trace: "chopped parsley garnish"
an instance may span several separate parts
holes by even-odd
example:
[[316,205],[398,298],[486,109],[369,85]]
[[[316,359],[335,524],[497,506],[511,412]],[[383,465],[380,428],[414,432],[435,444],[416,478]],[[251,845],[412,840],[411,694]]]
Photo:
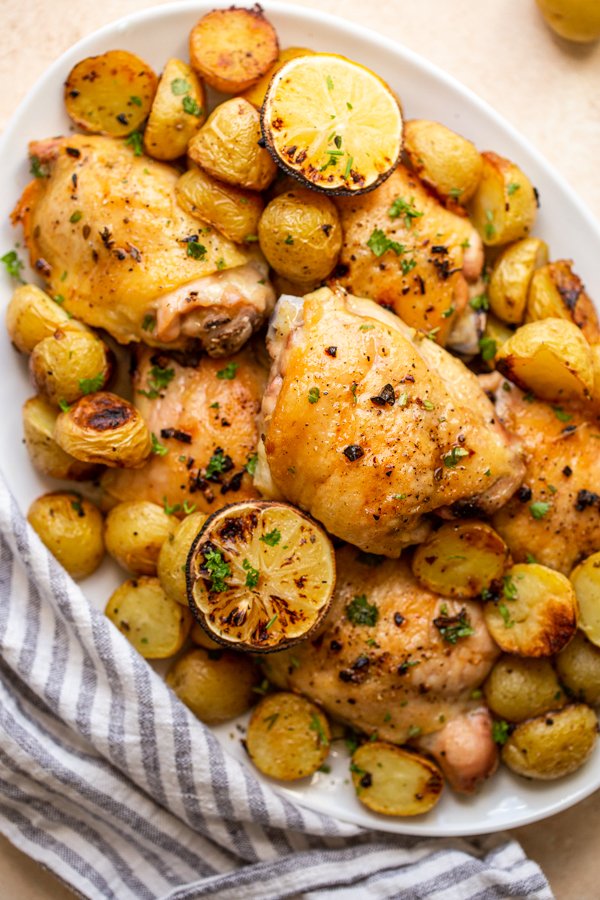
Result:
[[278,719],[280,714],[276,712],[272,714],[263,718],[263,721],[268,723],[267,730],[271,730],[271,729]]
[[485,294],[480,294],[470,299],[469,304],[473,310],[480,310],[487,311],[489,308],[489,300]]
[[189,501],[185,500],[182,507],[183,511],[186,515],[188,515],[194,512],[196,508],[196,504],[194,503],[189,503]]
[[572,415],[566,412],[562,407],[558,406],[552,406],[552,409],[556,416],[559,421],[566,423],[572,419]]
[[151,452],[159,456],[165,456],[168,452],[168,448],[162,444],[160,442],[154,433],[151,433]]
[[181,510],[181,504],[177,503],[173,505],[170,505],[166,496],[163,496],[163,507],[165,514],[169,515],[173,515]]
[[245,586],[251,589],[256,587],[258,583],[259,577],[259,571],[252,566],[247,559],[244,559],[242,565],[247,574],[246,575]]
[[515,623],[510,614],[508,607],[503,602],[498,605],[498,610],[503,620],[505,628],[512,628]]
[[353,105],[348,101],[347,100],[346,105],[348,110],[352,110],[353,109]]
[[59,305],[59,307],[63,305],[65,301],[65,297],[61,294],[57,294],[52,297],[53,301]]
[[285,239],[284,243],[287,245],[292,245],[294,244],[294,240],[289,232]]
[[202,116],[203,112],[203,109],[192,96],[187,95],[183,97],[182,103],[182,107],[185,113],[198,117]]
[[527,552],[525,562],[528,564],[535,564],[538,562],[537,561],[534,555],[529,552]]
[[19,258],[17,252],[14,250],[8,252],[1,257],[0,260],[4,265],[9,276],[23,283],[20,272],[23,267],[23,264]]
[[79,517],[83,517],[85,514],[83,509],[82,504],[81,498],[71,501],[71,506],[73,510],[77,513]]
[[456,306],[452,305],[442,313],[442,317],[444,318],[448,318],[452,316],[455,311],[455,307]]
[[248,455],[246,464],[245,468],[248,473],[252,476],[255,474],[257,466],[258,460],[258,455],[256,452]]
[[430,411],[434,410],[435,406],[431,401],[426,399],[422,401],[423,405],[423,406],[426,410]]
[[422,733],[422,728],[414,725],[410,725],[408,729],[407,736],[410,739],[418,736]]
[[500,745],[504,745],[508,739],[510,732],[510,726],[507,721],[502,720],[500,721],[494,721],[492,727],[492,737],[494,742]]
[[141,97],[135,95],[131,95],[129,99],[131,103],[139,107],[143,106],[142,105],[142,101]]
[[211,457],[205,471],[206,478],[210,478],[215,475],[231,470],[231,458],[219,447]]
[[259,239],[257,234],[248,234],[244,237],[244,241],[247,243],[253,243],[258,242]]
[[375,228],[367,241],[367,245],[374,254],[378,258],[384,255],[388,250],[392,250],[397,255],[401,255],[405,249],[403,245],[388,238],[381,229]]
[[203,567],[211,580],[211,590],[215,592],[223,592],[228,588],[225,579],[231,576],[231,570],[229,565],[223,558],[221,552],[211,547],[207,547],[204,551],[204,563]]
[[414,204],[414,197],[407,201],[401,197],[397,197],[393,202],[388,211],[389,219],[395,219],[403,216],[406,228],[411,228],[413,220],[423,216],[423,212],[417,210]]
[[149,332],[153,331],[156,324],[156,320],[154,316],[150,314],[144,316],[142,324],[142,329]]
[[368,325],[364,324],[359,327],[359,330],[363,332],[371,330],[373,330],[375,326],[373,325]]
[[519,183],[512,182],[508,184],[507,189],[507,195],[512,196],[515,192],[519,190],[521,186]]
[[409,259],[402,259],[400,262],[402,273],[403,275],[407,275],[412,269],[416,267],[416,260],[413,258]]
[[493,211],[488,209],[485,213],[486,221],[484,228],[485,237],[489,240],[493,238],[496,233],[496,229],[493,223],[494,217]]
[[503,593],[504,597],[508,600],[513,601],[518,599],[518,592],[517,587],[511,575],[508,575],[503,577]]
[[364,625],[372,627],[376,624],[379,617],[379,611],[377,606],[368,602],[366,595],[355,595],[352,600],[345,608],[345,613],[348,620],[355,625]]
[[551,503],[544,501],[537,501],[529,505],[530,513],[534,519],[539,520],[543,518],[549,511],[551,507]]
[[348,179],[351,173],[351,171],[353,163],[353,156],[349,155],[348,156],[346,167],[344,173],[344,179]]
[[441,637],[450,644],[455,645],[459,639],[467,637],[474,634],[474,630],[470,624],[466,609],[463,607],[457,615],[450,616],[445,603],[440,610],[440,615],[433,620],[433,623],[440,633]]
[[140,131],[134,131],[126,138],[125,144],[132,147],[134,156],[139,156],[143,155],[143,137]]
[[335,146],[339,149],[341,149],[342,145],[342,138],[339,134],[334,137],[334,142]]
[[460,188],[451,188],[448,193],[450,197],[457,200],[464,191],[464,189]]
[[479,341],[479,347],[482,359],[485,361],[492,361],[496,355],[497,349],[497,342],[492,338],[488,336],[484,336]]
[[196,240],[187,241],[187,256],[191,257],[197,260],[203,259],[207,251],[205,246]]
[[186,79],[182,78],[175,78],[171,83],[171,89],[172,93],[176,96],[180,96],[185,94],[192,90],[191,85]]
[[259,538],[260,541],[263,542],[269,546],[276,546],[280,542],[281,538],[281,532],[276,528],[269,532]]
[[320,391],[318,387],[311,387],[308,393],[308,402],[311,404],[316,404],[320,397]]
[[44,178],[48,176],[48,172],[47,168],[40,160],[38,156],[35,155],[30,158],[30,173],[36,178]]
[[161,391],[166,388],[175,376],[175,370],[171,368],[164,368],[159,365],[153,365],[150,370],[147,382],[148,390],[138,390],[138,393],[150,399],[155,399],[161,395]]
[[454,447],[443,457],[444,465],[449,468],[453,468],[457,466],[459,459],[469,455],[469,451],[461,447]]
[[84,214],[79,210],[75,210],[72,214],[69,219],[69,223],[75,224],[79,222],[82,218]]
[[61,398],[58,402],[59,407],[61,411],[65,413],[69,411],[71,407],[67,402],[65,399]]
[[333,80],[329,74],[326,79],[326,82],[328,90],[331,91],[334,89],[334,85]]
[[95,376],[89,379],[79,379],[79,387],[84,396],[95,392],[101,390],[104,384],[104,373],[100,372]]
[[326,733],[320,718],[317,714],[312,714],[311,721],[309,727],[311,731],[315,731],[317,736],[318,745],[326,747],[330,744]]
[[217,270],[222,271],[226,266],[225,260],[222,257],[217,260],[216,266],[217,264]]
[[233,380],[236,376],[237,369],[240,367],[238,363],[229,362],[224,368],[217,371],[216,375],[218,379],[225,380]]

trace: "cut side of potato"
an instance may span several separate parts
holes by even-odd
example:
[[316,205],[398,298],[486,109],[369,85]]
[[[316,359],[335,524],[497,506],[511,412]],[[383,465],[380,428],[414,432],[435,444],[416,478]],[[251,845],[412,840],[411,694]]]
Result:
[[247,730],[246,745],[249,756],[259,770],[270,777],[286,781],[298,780],[313,774],[323,765],[329,753],[331,737],[329,725],[326,717],[318,707],[307,699],[292,693],[281,692],[268,695],[254,709]]
[[564,648],[576,633],[578,612],[576,595],[569,580],[559,572],[538,564],[523,564],[516,565],[507,571],[501,596],[485,605],[484,616],[487,627],[496,643],[506,652],[520,656],[533,657],[551,656]]
[[556,658],[555,663],[559,677],[573,698],[593,706],[600,704],[600,649],[588,640],[582,631],[578,631],[574,638],[569,644]]
[[107,345],[90,331],[57,328],[53,334],[36,344],[30,356],[29,367],[32,380],[35,388],[57,406],[72,403],[83,396],[103,389],[110,378],[113,370],[114,358]]
[[208,518],[192,546],[187,563],[188,602],[195,616],[211,637],[233,648],[263,652],[286,648],[305,638],[317,628],[327,612],[335,584],[335,559],[332,545],[324,530],[309,517],[285,503],[262,501],[245,501],[225,507]]
[[581,767],[589,757],[596,743],[598,732],[598,722],[595,712],[583,704],[576,704],[535,718],[518,725],[509,737],[502,750],[502,761],[514,772],[528,778],[542,780],[552,780],[563,777]]
[[526,391],[531,391],[541,399],[552,401],[587,400],[592,394],[594,387],[594,367],[590,347],[577,325],[562,319],[551,318],[522,325],[499,349],[496,356],[496,367],[503,375]]
[[142,575],[156,575],[158,557],[162,546],[174,533],[179,523],[175,517],[167,514],[163,508],[152,502],[140,500],[138,501],[127,501],[116,505],[108,514],[105,525],[105,542],[108,553],[125,569],[133,574]]
[[94,504],[77,493],[60,491],[46,494],[38,498],[31,504],[27,516],[28,521],[45,545],[72,577],[77,580],[87,577],[95,571],[104,557],[103,520],[100,511]]
[[506,159],[491,152],[482,152],[483,168],[476,192],[470,204],[470,217],[486,246],[497,246],[526,237],[530,234],[537,212],[537,202],[534,189],[529,179],[518,166]]
[[525,238],[506,247],[496,261],[492,271],[488,288],[488,295],[490,306],[495,315],[507,323],[520,324],[523,320],[532,278],[537,275],[536,270],[548,262],[548,249],[546,243],[537,238]]
[[481,155],[472,142],[443,125],[436,122],[418,119],[406,121],[404,135],[404,149],[410,162],[411,167],[441,198],[461,204],[467,203],[476,191],[481,176],[483,165]]
[[270,82],[274,74],[288,61],[297,57],[311,55],[314,51],[304,48],[289,47],[281,50],[275,63],[255,84],[242,93],[243,98],[254,105],[258,110],[262,106]]
[[55,301],[34,284],[23,284],[14,291],[6,311],[6,325],[12,343],[22,353],[31,353],[42,340],[53,335],[57,329],[86,331],[85,326],[70,317],[60,306],[61,298]]
[[[567,698],[561,687],[551,662],[546,658],[536,659],[505,655],[497,662],[485,683],[484,692],[486,702],[492,712],[500,718],[512,722],[519,722],[563,706]],[[568,652],[568,647],[562,653]]]
[[416,816],[430,811],[440,799],[444,784],[441,770],[429,759],[393,745],[378,741],[362,744],[353,754],[351,765],[352,780],[360,802],[374,812],[392,816]]
[[[158,559],[157,572],[161,584],[167,595],[180,604],[187,606],[186,563],[192,544],[198,535],[207,517],[203,512],[193,512],[182,520],[173,534],[162,545]],[[200,626],[195,626],[196,631]]]
[[180,60],[173,58],[168,61],[161,76],[144,133],[144,148],[149,155],[158,160],[173,160],[185,154],[189,140],[194,136],[206,119],[206,97],[203,85],[191,67]]
[[525,318],[527,322],[550,318],[566,319],[577,325],[590,343],[598,343],[600,339],[600,326],[594,304],[586,292],[582,281],[572,269],[572,260],[559,260],[543,266],[534,273],[530,286]]
[[140,127],[148,116],[157,87],[157,77],[151,68],[137,56],[125,50],[113,50],[98,56],[86,58],[74,66],[66,79],[64,93],[66,111],[73,122],[85,131],[105,134],[115,137],[126,137]]
[[182,175],[177,182],[175,190],[178,204],[192,216],[213,226],[225,236],[236,243],[243,243],[250,239],[256,239],[260,217],[264,207],[264,202],[260,194],[226,184],[212,177],[200,168],[192,168]]
[[311,187],[333,193],[351,195],[371,190],[388,177],[397,165],[402,147],[403,126],[401,110],[396,99],[386,84],[370,70],[341,56],[320,53],[296,58],[287,62],[272,78],[263,104],[261,119],[264,140],[274,159],[288,173],[308,183]]
[[428,539],[417,547],[412,562],[413,575],[427,588],[446,597],[469,598],[478,596],[494,581],[501,578],[508,563],[509,553],[505,543],[492,527],[483,522],[471,521],[445,524]]
[[203,16],[191,31],[189,45],[191,65],[210,86],[224,93],[240,93],[246,90],[270,70],[277,61],[279,49],[277,35],[274,28],[264,15],[260,6],[256,5],[250,9],[233,7],[211,11]]
[[105,614],[142,656],[148,659],[163,659],[172,656],[181,649],[189,633],[193,620],[190,611],[166,596],[157,578],[143,576],[139,578],[127,580],[113,592],[105,608]]
[[252,659],[247,655],[238,654],[223,650],[194,649],[181,656],[173,665],[166,676],[166,682],[188,708],[202,721],[208,724],[219,724],[243,714],[252,706],[256,699],[255,689],[260,681],[260,673]]
[[575,591],[579,607],[579,625],[589,640],[595,645],[600,647],[600,552],[597,552],[586,559],[571,572],[570,579]]
[[54,478],[78,481],[89,480],[96,477],[101,470],[97,465],[85,463],[67,454],[55,441],[53,435],[59,410],[43,397],[37,396],[27,400],[23,407],[23,425],[24,439],[30,459],[35,469],[43,474]]

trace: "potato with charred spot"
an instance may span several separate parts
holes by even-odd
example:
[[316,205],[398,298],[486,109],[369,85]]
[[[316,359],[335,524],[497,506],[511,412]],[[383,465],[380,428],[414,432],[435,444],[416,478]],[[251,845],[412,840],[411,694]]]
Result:
[[12,343],[22,353],[31,353],[37,344],[45,338],[52,336],[57,329],[86,331],[85,326],[68,316],[59,303],[51,299],[44,291],[32,284],[23,284],[14,291],[6,311],[6,325]]
[[60,414],[55,425],[54,438],[63,450],[83,462],[102,464],[109,467],[126,468],[140,468],[150,454],[152,446],[151,435],[138,410],[129,402],[109,392],[99,392],[82,398],[66,412]]
[[561,710],[551,712],[523,722],[512,732],[502,750],[502,761],[514,772],[525,777],[538,780],[552,780],[563,777],[580,768],[589,757],[596,743],[598,732],[598,720],[593,710],[583,704],[568,705]]
[[56,442],[53,436],[56,422],[60,411],[42,396],[35,396],[26,401],[22,409],[24,440],[30,459],[35,469],[42,474],[55,478],[78,481],[88,480],[97,476],[100,471],[99,466],[80,461],[66,453]]
[[597,314],[592,301],[586,292],[582,281],[572,268],[573,264],[571,260],[559,260],[543,266],[534,273],[530,285],[525,320],[530,322],[548,318],[565,319],[575,324],[591,344],[600,342],[600,327]]
[[105,607],[105,614],[145,659],[164,659],[175,655],[182,647],[189,633],[192,623],[191,613],[168,598],[162,589],[157,578],[143,576],[127,580],[114,591]]
[[215,178],[238,187],[259,191],[264,190],[271,184],[277,172],[277,167],[267,150],[258,144],[262,138],[258,111],[247,101],[239,97],[228,100],[216,107],[198,133],[191,140],[188,149],[189,158]]
[[90,331],[86,330],[77,331],[58,329],[50,336],[45,338],[36,345],[31,354],[29,362],[30,372],[35,388],[55,405],[72,403],[83,396],[103,389],[110,378],[113,368],[113,355],[105,343]]
[[444,784],[441,771],[430,759],[391,744],[376,741],[363,744],[354,752],[351,766],[352,780],[360,802],[374,812],[394,816],[413,816],[423,814],[433,808],[440,798]]
[[481,155],[472,142],[443,125],[433,121],[416,119],[405,122],[404,137],[404,148],[411,166],[421,179],[436,191],[441,198],[464,204],[471,199],[477,188],[482,172],[483,164]]
[[104,557],[103,520],[99,509],[90,501],[73,492],[52,492],[44,495],[36,499],[29,508],[27,519],[44,544],[75,580],[79,580],[92,574],[97,568]]
[[188,556],[193,542],[199,533],[207,517],[203,512],[193,512],[182,520],[172,534],[162,545],[158,558],[157,573],[163,589],[167,595],[177,602],[185,606],[188,606],[185,568]]
[[158,557],[162,547],[174,533],[179,523],[175,517],[167,514],[163,508],[152,502],[141,500],[120,503],[111,510],[106,518],[105,539],[107,551],[122,567],[133,574],[144,575],[156,575]]
[[264,203],[260,194],[248,191],[220,182],[201,169],[194,167],[182,175],[177,182],[175,190],[178,204],[193,217],[213,226],[225,236],[236,243],[243,243],[251,238],[255,241],[259,220],[264,207]]
[[260,676],[258,669],[252,659],[248,656],[220,649],[207,651],[201,647],[190,651],[176,661],[170,670],[166,679],[167,683],[185,705],[202,721],[208,724],[219,724],[243,714],[252,706],[256,698],[255,688],[259,684]]
[[536,659],[505,655],[496,664],[485,683],[484,690],[485,699],[492,712],[500,718],[513,722],[518,722],[564,706],[567,699],[550,661],[544,658]]

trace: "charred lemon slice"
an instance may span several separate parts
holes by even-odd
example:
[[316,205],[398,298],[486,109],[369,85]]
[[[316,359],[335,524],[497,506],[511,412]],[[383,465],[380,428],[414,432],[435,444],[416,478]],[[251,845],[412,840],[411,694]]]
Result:
[[274,74],[266,94],[261,116],[263,135],[266,145],[278,164],[287,171],[318,189],[333,193],[351,195],[371,190],[389,176],[397,164],[402,146],[403,122],[399,104],[387,85],[370,70],[345,58],[332,54],[314,54],[291,59]]
[[335,560],[332,544],[323,529],[310,518],[289,505],[277,502],[247,501],[234,504],[219,510],[208,519],[192,545],[187,562],[188,601],[193,613],[210,636],[222,643],[241,650],[264,652],[283,649],[307,637],[322,620],[328,609],[335,583]]

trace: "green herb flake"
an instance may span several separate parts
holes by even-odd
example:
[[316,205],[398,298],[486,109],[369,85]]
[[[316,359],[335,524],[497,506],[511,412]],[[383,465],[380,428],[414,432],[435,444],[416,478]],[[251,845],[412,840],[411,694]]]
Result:
[[368,602],[366,595],[355,595],[350,603],[346,605],[345,610],[346,618],[354,625],[365,625],[371,627],[375,626],[379,617],[379,611],[377,606]]
[[496,229],[493,223],[494,217],[493,211],[488,209],[485,213],[486,221],[484,228],[485,237],[489,240],[493,238],[496,234]]
[[423,212],[417,210],[414,204],[414,198],[411,197],[410,202],[401,197],[397,197],[393,202],[388,211],[389,219],[395,219],[400,217],[404,217],[404,223],[406,228],[411,228],[414,219],[418,218],[423,216]]
[[570,421],[572,419],[572,415],[566,412],[562,407],[558,406],[552,406],[552,409],[558,420],[565,423]]
[[204,258],[207,251],[205,246],[196,240],[191,240],[186,242],[187,244],[187,256],[192,258],[196,260],[200,260]]
[[490,361],[495,358],[497,351],[497,342],[492,338],[488,336],[484,336],[479,341],[479,347],[482,359],[485,361]]
[[229,564],[224,560],[221,552],[213,548],[208,548],[203,551],[204,555],[204,561],[203,568],[207,573],[211,581],[211,585],[210,590],[214,592],[222,592],[228,589],[225,579],[231,576],[231,570]]
[[277,620],[279,615],[275,614],[267,623],[265,627],[266,632],[267,631],[271,629]]
[[492,737],[494,742],[500,745],[504,745],[508,739],[510,732],[510,726],[507,721],[502,720],[500,721],[494,721],[492,727]]
[[499,603],[498,606],[498,611],[502,617],[505,628],[513,628],[515,623],[511,616],[508,608],[505,603]]
[[228,470],[231,468],[231,460],[219,446],[211,457],[205,471],[205,476],[209,478]]
[[408,729],[407,735],[408,739],[414,738],[420,735],[422,731],[421,727],[413,725],[410,725]]
[[245,586],[251,589],[255,588],[257,586],[259,578],[259,571],[253,567],[247,559],[244,559],[242,564],[243,568],[246,572]]
[[229,362],[224,368],[217,371],[216,377],[221,380],[231,380],[235,379],[237,371],[239,367],[239,363]]
[[330,774],[331,772],[331,768],[329,765],[324,763],[319,767],[318,771],[323,773],[326,774]]
[[519,190],[521,186],[520,184],[515,182],[512,182],[508,184],[507,188],[507,192],[508,196],[512,196],[515,192]]
[[320,717],[316,714],[312,714],[311,721],[309,726],[310,730],[316,732],[318,745],[326,747],[329,746],[329,740]]
[[448,468],[453,468],[457,466],[459,459],[464,457],[469,456],[469,451],[461,447],[453,447],[450,451],[443,456],[444,465]]
[[69,223],[75,224],[79,222],[82,218],[84,214],[79,210],[75,210],[71,215],[69,219]]
[[263,721],[268,723],[267,730],[271,730],[271,729],[279,718],[279,713],[276,712],[271,715],[264,717]]
[[470,699],[475,700],[482,699],[480,698],[484,695],[481,689],[477,688],[477,689],[472,690],[470,694]]
[[320,391],[318,387],[311,387],[308,393],[308,402],[311,404],[315,404],[319,401],[320,395]]
[[448,193],[450,197],[454,199],[458,199],[464,191],[464,189],[460,188],[451,188]]
[[438,630],[442,638],[447,642],[453,645],[457,643],[459,639],[469,637],[475,633],[470,623],[466,609],[463,607],[457,615],[452,616],[448,614],[447,608],[444,603],[440,609],[440,615],[433,620],[433,624]]
[[143,137],[140,131],[134,131],[126,138],[125,144],[132,147],[134,156],[138,157],[143,155]]
[[354,156],[348,155],[348,158],[346,163],[346,167],[344,173],[344,177],[346,180],[350,177],[353,163],[354,162],[353,157]]
[[52,297],[53,301],[58,304],[56,305],[62,306],[65,302],[65,297],[61,294],[57,294]]
[[272,547],[278,545],[281,539],[281,532],[276,528],[269,532],[259,538],[260,541]]
[[257,467],[258,459],[258,453],[255,452],[248,455],[247,460],[245,467],[246,471],[252,476],[254,476]]
[[401,244],[389,239],[381,229],[375,228],[367,241],[367,245],[377,258],[383,256],[387,251],[391,250],[399,256],[404,253],[405,247]]
[[371,325],[364,324],[359,327],[360,332],[365,332],[371,330],[373,330],[375,326]]
[[218,271],[222,271],[226,266],[225,260],[222,257],[217,260],[216,264],[217,268]]
[[422,401],[423,405],[423,406],[426,410],[430,411],[434,410],[435,406],[432,402],[426,399],[426,400]]
[[196,508],[196,503],[191,503],[187,500],[185,500],[182,507],[184,514],[188,515],[194,512]]
[[181,504],[177,503],[173,505],[169,504],[167,497],[163,495],[163,509],[166,515],[173,515],[181,511]]
[[185,113],[197,117],[201,117],[203,114],[203,109],[193,97],[187,95],[183,97],[182,103],[182,107]]
[[131,103],[136,106],[141,107],[142,105],[142,98],[138,96],[134,95],[131,95],[129,99],[130,103]]
[[489,310],[489,300],[485,294],[480,294],[473,297],[469,300],[469,304],[472,309],[478,311],[480,310],[485,311]]
[[391,713],[389,710],[385,712],[384,719],[383,718],[384,723],[388,723],[391,721],[392,717]]
[[455,311],[455,307],[456,306],[452,305],[442,313],[442,317],[444,318],[448,318],[452,316]]
[[71,407],[67,402],[65,399],[61,398],[58,402],[59,407],[63,413],[66,413],[70,411]]
[[149,332],[151,332],[154,330],[156,323],[155,317],[151,314],[145,314],[142,324],[142,330]]
[[327,90],[332,91],[334,88],[334,84],[333,80],[329,74],[326,79]]
[[14,250],[8,252],[1,257],[0,260],[4,265],[9,276],[22,283],[24,283],[20,273],[23,268],[23,264],[19,258],[17,252]]
[[151,433],[151,452],[159,456],[165,456],[168,452],[168,448],[162,444],[160,442],[154,433]]
[[528,564],[535,564],[538,562],[537,561],[534,555],[527,551],[525,561]]
[[339,134],[334,137],[334,142],[335,146],[339,149],[341,149],[342,145],[342,138]]
[[514,601],[518,599],[518,592],[517,587],[511,575],[507,575],[503,577],[503,594],[506,599],[510,601]]
[[530,513],[535,520],[540,520],[550,511],[551,505],[549,502],[541,501],[536,501],[529,506]]
[[409,259],[401,259],[400,263],[403,276],[408,274],[415,268],[417,264],[415,258]]
[[87,395],[99,391],[103,387],[105,378],[104,373],[100,372],[95,376],[89,379],[79,379],[79,387],[83,395]]
[[191,91],[192,87],[190,83],[186,79],[182,78],[175,78],[171,83],[171,89],[172,93],[176,96],[181,96]]
[[161,395],[161,391],[167,388],[169,384],[175,376],[175,370],[171,368],[164,368],[159,365],[153,365],[150,370],[147,382],[147,390],[138,390],[138,393],[150,399],[155,399]]
[[30,174],[37,178],[43,178],[48,177],[48,170],[45,164],[41,163],[39,157],[35,155],[30,157]]

